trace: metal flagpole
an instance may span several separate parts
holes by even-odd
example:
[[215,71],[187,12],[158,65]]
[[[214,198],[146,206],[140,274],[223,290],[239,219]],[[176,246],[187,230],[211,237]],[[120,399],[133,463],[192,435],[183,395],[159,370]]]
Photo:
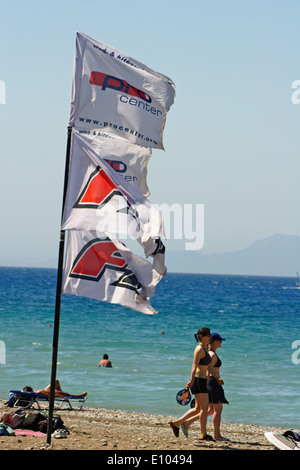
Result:
[[[61,229],[60,234],[58,265],[57,277],[56,296],[54,327],[53,337],[52,360],[49,405],[47,432],[47,443],[51,444],[52,424],[55,396],[55,387],[57,364],[58,343],[59,333],[60,312],[61,300],[61,294],[63,271],[64,250],[65,238],[65,231]],[[72,127],[68,127],[68,132],[66,156],[64,184],[63,194],[62,213],[63,218],[64,207],[67,189],[69,172],[69,168],[71,144]]]

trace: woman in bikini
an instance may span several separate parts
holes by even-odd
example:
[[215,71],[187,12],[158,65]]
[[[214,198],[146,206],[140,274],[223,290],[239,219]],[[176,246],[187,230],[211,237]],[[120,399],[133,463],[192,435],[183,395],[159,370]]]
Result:
[[[223,404],[229,404],[225,396],[223,387],[221,386],[225,383],[220,378],[220,368],[222,363],[216,352],[221,347],[222,343],[226,339],[221,337],[218,333],[212,333],[210,343],[209,353],[211,357],[212,361],[209,367],[209,373],[211,369],[215,375],[209,374],[207,389],[208,389],[210,406],[209,404],[208,415],[213,415],[214,437],[215,441],[227,441],[228,439],[222,436],[220,431],[221,421],[221,416],[223,408]],[[181,424],[182,429],[186,437],[188,436],[188,429],[192,423],[200,417],[198,416],[191,417]]]
[[[61,388],[60,383],[58,379],[55,379],[55,387],[54,396],[59,398],[63,398],[66,396],[71,396],[74,398],[83,398],[87,396],[87,392],[77,395],[67,393],[69,392],[64,392]],[[50,393],[51,385],[49,384],[48,386],[41,390],[33,390],[32,386],[27,386],[23,388],[23,391],[33,391],[36,393],[50,397]]]
[[206,429],[207,416],[209,401],[207,386],[207,370],[212,360],[207,348],[210,342],[210,328],[201,328],[195,336],[196,340],[200,342],[196,347],[194,353],[194,359],[190,379],[185,388],[189,388],[195,397],[195,407],[186,412],[180,419],[173,421],[169,423],[176,437],[178,437],[180,425],[188,419],[198,415],[197,418],[200,418],[200,425],[201,431],[200,440],[213,440],[213,438],[207,434]]

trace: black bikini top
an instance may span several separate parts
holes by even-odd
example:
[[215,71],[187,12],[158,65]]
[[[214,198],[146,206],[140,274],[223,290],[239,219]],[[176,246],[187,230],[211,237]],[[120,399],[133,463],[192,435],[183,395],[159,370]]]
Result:
[[217,355],[216,352],[211,349],[215,354],[217,358],[217,362],[215,363],[213,367],[217,367],[217,368],[221,367],[222,363],[220,359]]
[[207,351],[205,350],[206,353],[204,357],[200,359],[199,364],[200,365],[207,365],[211,363],[212,361],[211,357]]

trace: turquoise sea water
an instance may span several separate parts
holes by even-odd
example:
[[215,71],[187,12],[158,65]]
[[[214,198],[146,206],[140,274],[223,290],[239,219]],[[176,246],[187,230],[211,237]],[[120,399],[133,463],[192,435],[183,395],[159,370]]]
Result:
[[[158,315],[148,316],[122,307],[73,296],[62,295],[57,374],[63,389],[72,393],[88,392],[87,406],[180,416],[188,409],[177,404],[175,398],[177,392],[184,387],[189,379],[195,345],[194,332],[206,325],[226,338],[219,353],[223,363],[221,371],[226,397],[231,404],[224,406],[223,421],[300,428],[300,398],[299,389],[300,367],[293,358],[297,357],[294,342],[300,340],[300,289],[296,289],[296,279],[288,278],[186,274],[171,273],[159,284],[152,305],[160,311]],[[0,268],[0,340],[5,347],[5,363],[0,364],[0,397],[6,399],[9,389],[20,389],[27,384],[40,389],[50,382],[56,279],[56,269]],[[98,368],[98,362],[106,352],[114,365],[112,369]]]

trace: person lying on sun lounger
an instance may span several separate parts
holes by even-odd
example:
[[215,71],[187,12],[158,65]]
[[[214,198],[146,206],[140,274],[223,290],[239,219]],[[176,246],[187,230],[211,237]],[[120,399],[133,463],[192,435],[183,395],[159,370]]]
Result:
[[[76,395],[65,392],[61,389],[60,383],[58,379],[56,379],[55,382],[55,397],[63,398],[67,396],[71,396],[74,398],[83,398],[87,396],[87,392],[81,393],[83,394]],[[47,396],[48,398],[50,395],[50,383],[45,389],[41,390],[34,390],[31,386],[27,386],[23,388],[23,391],[33,391],[36,393]]]

